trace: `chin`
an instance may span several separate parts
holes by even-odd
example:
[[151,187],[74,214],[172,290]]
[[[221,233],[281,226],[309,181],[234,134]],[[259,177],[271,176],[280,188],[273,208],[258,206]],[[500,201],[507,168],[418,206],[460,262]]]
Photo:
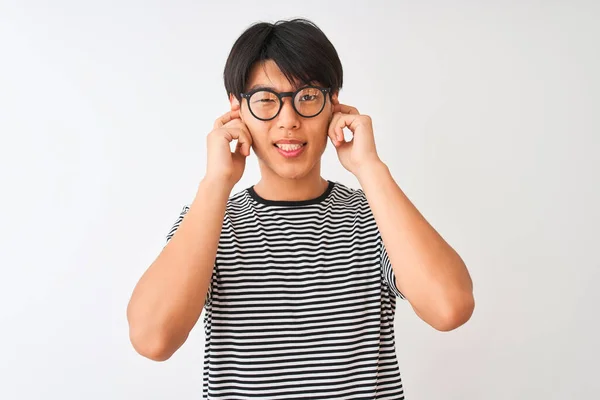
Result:
[[305,177],[316,167],[316,162],[309,162],[305,160],[299,163],[288,163],[288,162],[270,159],[268,162],[263,162],[263,166],[274,174],[284,179],[300,179]]
[[288,179],[299,179],[305,177],[312,170],[309,168],[294,167],[292,168],[280,167],[276,167],[271,169],[281,178]]

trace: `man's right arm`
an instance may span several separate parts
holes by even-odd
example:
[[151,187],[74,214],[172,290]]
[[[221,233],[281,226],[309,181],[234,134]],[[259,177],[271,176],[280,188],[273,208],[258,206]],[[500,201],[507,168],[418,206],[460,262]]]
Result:
[[132,345],[138,353],[152,360],[161,361],[167,360],[178,349],[182,346],[201,314],[211,279],[227,203],[232,187],[219,181],[204,179],[200,184],[195,198],[176,232],[136,285],[127,308],[127,316],[129,324],[129,334]]

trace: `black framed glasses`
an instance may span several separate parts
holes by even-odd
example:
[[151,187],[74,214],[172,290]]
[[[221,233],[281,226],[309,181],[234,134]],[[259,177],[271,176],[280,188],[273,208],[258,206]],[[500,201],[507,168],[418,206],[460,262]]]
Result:
[[297,114],[305,118],[311,118],[320,114],[325,107],[327,95],[332,88],[324,88],[317,86],[305,86],[293,92],[284,92],[278,93],[271,89],[265,88],[257,88],[247,93],[240,93],[242,98],[246,98],[249,110],[254,117],[263,121],[268,121],[274,119],[282,109],[284,97],[292,97],[293,100],[292,105]]

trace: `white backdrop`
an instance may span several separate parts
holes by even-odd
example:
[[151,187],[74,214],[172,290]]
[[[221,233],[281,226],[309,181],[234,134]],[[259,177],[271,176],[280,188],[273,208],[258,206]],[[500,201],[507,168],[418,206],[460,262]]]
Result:
[[[253,22],[306,17],[319,24],[338,50],[345,71],[340,100],[373,117],[377,148],[399,184],[425,216],[462,255],[473,276],[477,305],[472,321],[457,330],[441,334],[420,320],[406,302],[398,302],[396,343],[407,399],[592,399],[598,395],[599,280],[598,229],[600,218],[599,108],[600,104],[600,6],[594,1],[421,1],[362,1],[228,1],[223,3],[192,1],[0,1],[0,158],[1,162],[0,399],[200,399],[204,338],[201,319],[185,345],[167,362],[157,363],[138,356],[130,345],[125,310],[134,285],[162,248],[167,233],[183,205],[191,201],[205,170],[205,138],[215,119],[229,109],[222,79],[224,63],[234,40]],[[358,181],[340,165],[331,144],[324,155],[323,176],[357,188]],[[257,182],[260,176],[254,154],[235,193]]]

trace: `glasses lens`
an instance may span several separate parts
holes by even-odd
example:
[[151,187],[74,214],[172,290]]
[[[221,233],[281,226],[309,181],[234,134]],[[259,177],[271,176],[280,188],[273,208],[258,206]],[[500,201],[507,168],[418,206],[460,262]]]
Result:
[[274,94],[270,92],[266,91],[258,91],[251,96],[249,100],[249,105],[252,112],[255,116],[261,119],[269,119],[274,117],[278,111],[280,106],[278,97]]
[[318,89],[314,88],[305,88],[299,92],[296,96],[294,100],[296,109],[298,110],[299,114],[305,117],[311,117],[315,116],[320,113],[324,105],[325,97],[322,91]]

